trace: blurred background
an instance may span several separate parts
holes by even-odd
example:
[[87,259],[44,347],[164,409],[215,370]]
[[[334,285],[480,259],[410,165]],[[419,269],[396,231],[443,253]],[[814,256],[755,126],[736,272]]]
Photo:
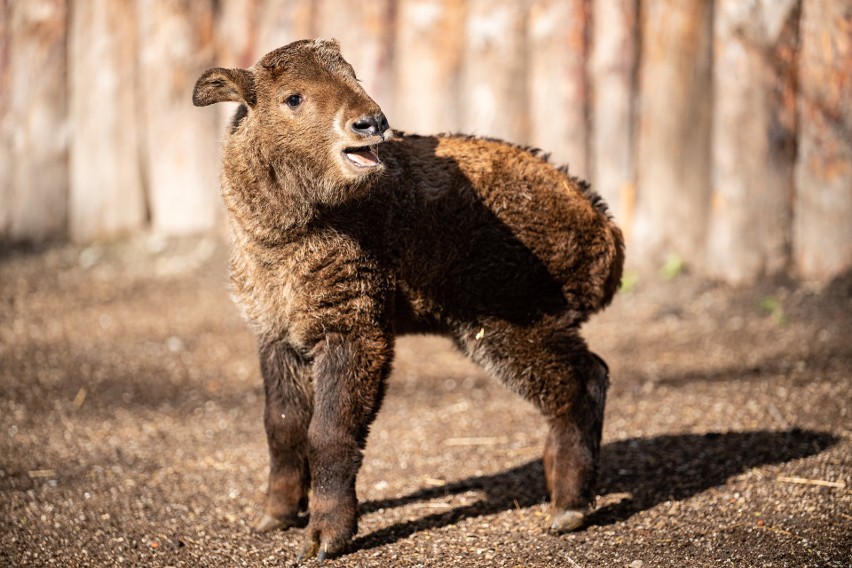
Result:
[[304,37],[334,37],[395,129],[424,133],[463,131],[541,147],[604,195],[627,236],[629,269],[613,305],[584,327],[584,336],[613,369],[604,428],[598,505],[588,530],[556,537],[544,530],[547,512],[540,454],[548,429],[536,410],[460,356],[444,337],[400,338],[384,407],[373,427],[358,485],[361,533],[352,551],[333,566],[595,566],[720,565],[849,566],[852,472],[852,48],[852,0],[0,0],[0,536],[0,566],[97,565],[187,566],[281,565],[297,555],[304,530],[250,537],[247,530],[263,499],[269,462],[262,421],[264,396],[254,336],[227,297],[227,240],[219,194],[220,148],[231,106],[192,107],[191,90],[200,73],[212,66],[247,67],[271,49]]
[[852,0],[185,0],[0,0],[0,248],[20,242],[71,241],[89,244],[141,232],[166,236],[219,231],[223,223],[218,194],[219,148],[230,107],[197,109],[191,105],[191,90],[199,74],[210,66],[248,66],[269,50],[304,37],[334,37],[395,129],[429,133],[463,131],[541,147],[592,184],[607,200],[627,235],[629,263],[635,267],[683,266],[698,275],[743,285],[777,273],[824,283],[852,268]]

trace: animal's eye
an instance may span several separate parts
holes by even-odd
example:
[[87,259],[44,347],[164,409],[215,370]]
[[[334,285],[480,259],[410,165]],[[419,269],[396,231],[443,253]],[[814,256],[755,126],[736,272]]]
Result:
[[286,105],[291,108],[296,108],[302,103],[303,99],[301,95],[297,94],[289,95],[285,100]]

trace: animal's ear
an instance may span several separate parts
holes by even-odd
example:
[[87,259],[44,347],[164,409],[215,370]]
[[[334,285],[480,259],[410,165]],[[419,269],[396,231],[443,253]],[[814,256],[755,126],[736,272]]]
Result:
[[209,69],[203,73],[196,83],[193,92],[193,105],[198,106],[204,106],[225,101],[244,103],[250,106],[255,106],[256,98],[254,77],[252,72],[244,69],[229,69],[216,67]]

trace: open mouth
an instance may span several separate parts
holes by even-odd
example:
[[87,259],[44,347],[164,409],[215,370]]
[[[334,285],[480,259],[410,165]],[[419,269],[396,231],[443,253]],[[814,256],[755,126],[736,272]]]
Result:
[[378,166],[381,162],[378,155],[378,144],[374,144],[366,146],[345,148],[343,154],[351,164],[358,168],[362,168],[366,169]]

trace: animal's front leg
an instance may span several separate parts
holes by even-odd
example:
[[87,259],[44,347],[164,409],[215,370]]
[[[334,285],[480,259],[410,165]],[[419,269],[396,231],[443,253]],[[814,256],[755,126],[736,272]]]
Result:
[[312,495],[310,505],[310,519],[305,544],[301,556],[317,555],[320,560],[341,551],[357,531],[357,503],[355,484],[369,427],[379,409],[390,364],[391,348],[389,339],[382,332],[344,334],[330,334],[315,348],[314,363],[315,409],[308,432],[309,460],[312,479]]
[[312,388],[310,382],[310,365],[286,342],[261,339],[259,348],[261,372],[263,376],[266,400],[264,419],[269,449],[270,465],[268,493],[265,501],[263,513],[254,526],[259,533],[299,525],[299,513],[307,508],[307,499],[310,482],[308,467],[308,447],[307,434],[313,407]]

